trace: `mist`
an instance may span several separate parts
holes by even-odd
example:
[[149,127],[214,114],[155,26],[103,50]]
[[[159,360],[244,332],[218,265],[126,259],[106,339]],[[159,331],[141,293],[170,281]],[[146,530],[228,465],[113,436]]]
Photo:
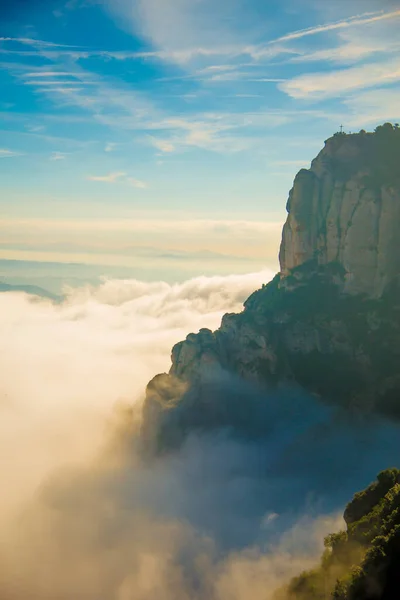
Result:
[[199,278],[177,285],[109,280],[98,286],[67,290],[65,302],[59,304],[23,294],[0,294],[0,348],[1,384],[0,455],[3,486],[0,502],[0,597],[5,600],[72,600],[147,600],[158,598],[169,600],[269,600],[274,590],[300,571],[313,565],[320,553],[324,535],[343,526],[341,514],[350,495],[370,482],[379,470],[398,464],[399,426],[367,416],[362,418],[347,416],[293,387],[273,391],[236,380],[226,373],[214,373],[207,382],[206,394],[229,417],[208,430],[195,424],[178,449],[163,456],[144,460],[141,454],[141,406],[145,385],[155,374],[169,369],[171,345],[202,327],[216,328],[224,312],[239,311],[244,300],[253,290],[269,279],[272,274],[264,272],[245,276]]

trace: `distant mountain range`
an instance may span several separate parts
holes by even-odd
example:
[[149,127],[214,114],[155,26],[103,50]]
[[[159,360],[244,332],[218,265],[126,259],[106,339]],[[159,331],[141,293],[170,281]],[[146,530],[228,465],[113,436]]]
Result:
[[20,292],[41,297],[50,299],[57,302],[61,301],[61,297],[54,294],[38,286],[32,285],[19,285],[9,284],[0,281],[0,293],[13,292]]

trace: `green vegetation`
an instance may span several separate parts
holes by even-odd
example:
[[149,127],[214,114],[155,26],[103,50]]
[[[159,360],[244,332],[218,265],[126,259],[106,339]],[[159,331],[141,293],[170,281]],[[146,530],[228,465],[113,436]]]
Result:
[[276,600],[394,600],[399,598],[400,582],[400,470],[392,468],[378,474],[378,480],[362,492],[357,494],[347,507],[344,515],[347,525],[347,530],[329,535],[325,540],[325,550],[319,566],[294,578],[284,590],[280,590]]
[[380,299],[370,299],[360,295],[342,294],[342,285],[345,275],[343,267],[335,262],[321,267],[311,260],[292,271],[291,275],[283,279],[278,275],[269,284],[250,296],[245,305],[245,311],[237,316],[237,320],[251,327],[269,341],[278,358],[278,370],[272,374],[268,364],[259,365],[258,372],[271,383],[289,375],[298,383],[307,389],[345,406],[366,406],[373,402],[382,413],[399,417],[400,379],[399,375],[400,353],[400,293],[398,285],[394,285],[384,293]]
[[336,153],[336,157],[331,159],[331,167],[337,178],[347,180],[361,169],[367,171],[364,180],[365,187],[379,189],[383,186],[400,188],[400,173],[398,159],[400,152],[400,128],[398,124],[385,123],[375,129],[374,133],[366,133],[363,129],[357,134],[350,135],[342,133],[335,134],[331,140],[339,147],[348,142],[350,138],[353,145],[358,148],[357,159],[348,160],[347,154]]

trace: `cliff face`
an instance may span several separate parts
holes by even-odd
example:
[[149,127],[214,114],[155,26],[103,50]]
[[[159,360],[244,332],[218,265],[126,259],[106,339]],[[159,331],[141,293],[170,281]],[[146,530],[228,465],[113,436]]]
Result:
[[[324,148],[312,163],[310,170],[301,170],[297,176],[291,191],[287,207],[289,215],[284,227],[280,255],[281,272],[286,275],[293,269],[310,260],[316,260],[319,266],[338,261],[346,271],[345,290],[354,293],[364,293],[378,298],[392,279],[400,273],[400,238],[398,231],[400,220],[400,193],[396,183],[396,173],[400,168],[400,161],[395,148],[396,133],[387,128],[375,134],[337,135],[327,141]],[[387,174],[382,173],[382,167],[387,169]]]
[[400,417],[400,238],[397,233],[400,222],[400,130],[387,126],[373,134],[362,133],[352,136],[338,135],[327,141],[324,149],[313,162],[311,171],[302,170],[296,178],[288,203],[289,216],[284,228],[280,256],[282,272],[247,299],[242,313],[225,315],[219,329],[214,332],[204,329],[173,347],[171,372],[156,377],[149,385],[144,409],[143,435],[146,441],[155,450],[177,443],[192,429],[219,426],[241,427],[223,393],[215,396],[212,383],[230,374],[235,377],[271,387],[289,383],[297,385],[325,399],[358,410],[376,410]]

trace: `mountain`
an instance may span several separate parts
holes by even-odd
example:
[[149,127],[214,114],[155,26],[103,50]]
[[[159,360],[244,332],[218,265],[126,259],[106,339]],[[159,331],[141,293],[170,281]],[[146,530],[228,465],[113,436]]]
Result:
[[148,385],[143,415],[143,443],[150,452],[165,451],[180,444],[191,431],[230,426],[239,432],[245,427],[246,397],[237,403],[238,413],[227,395],[214,393],[216,386],[227,378],[247,380],[270,389],[290,385],[300,387],[324,401],[339,404],[354,412],[376,411],[396,418],[400,417],[400,239],[397,230],[400,224],[400,128],[387,123],[379,127],[372,133],[336,134],[328,140],[309,170],[301,170],[296,177],[287,204],[288,216],[283,231],[280,253],[280,271],[272,281],[251,295],[240,314],[226,314],[217,332],[203,329],[177,344],[172,351],[172,365],[169,373],[156,376]]
[[54,301],[60,301],[61,299],[60,297],[38,286],[30,285],[13,285],[5,283],[0,281],[0,293],[9,292],[18,292],[27,293],[27,294],[41,297],[50,299]]
[[326,549],[319,566],[313,570],[301,574],[290,582],[288,586],[277,593],[276,600],[322,600],[326,599],[345,600],[393,600],[399,597],[400,575],[398,560],[400,553],[400,470],[392,468],[380,473],[376,481],[365,490],[356,494],[353,499],[347,506],[344,515],[346,530],[327,536],[325,540]]
[[297,176],[287,206],[289,215],[284,227],[280,256],[281,272],[287,276],[297,267],[311,260],[316,260],[318,266],[336,262],[344,267],[346,274],[345,290],[354,293],[364,293],[373,297],[379,297],[394,278],[400,274],[400,239],[397,232],[400,222],[400,208],[399,195],[400,183],[399,156],[400,130],[388,124],[378,128],[374,134],[363,132],[356,135],[337,134],[326,142],[325,147],[312,163],[310,170],[301,170]]

